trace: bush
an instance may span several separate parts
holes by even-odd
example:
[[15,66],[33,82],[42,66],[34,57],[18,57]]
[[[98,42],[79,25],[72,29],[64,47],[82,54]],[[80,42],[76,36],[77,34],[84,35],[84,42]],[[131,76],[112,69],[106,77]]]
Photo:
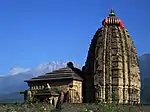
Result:
[[1,104],[0,107],[0,112],[49,112],[53,109],[55,108],[53,106],[49,104],[43,104],[45,103],[41,104],[43,103],[39,104]]
[[[61,112],[139,112],[144,110],[144,112],[149,112],[150,108],[150,106],[144,106],[140,105],[142,106],[125,105],[119,105],[114,102],[110,103],[96,102],[98,103],[84,104],[85,103],[79,104],[69,104],[65,103],[62,105],[62,109]],[[19,104],[15,103],[17,104],[0,104],[0,112],[50,112],[54,111],[52,112],[57,112],[57,111],[54,106],[51,105],[46,103],[34,104]],[[58,112],[60,112],[59,109]]]

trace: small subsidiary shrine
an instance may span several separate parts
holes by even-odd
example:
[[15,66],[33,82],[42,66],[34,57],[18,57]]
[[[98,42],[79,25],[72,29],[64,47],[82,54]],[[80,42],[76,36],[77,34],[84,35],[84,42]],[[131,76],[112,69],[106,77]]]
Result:
[[[52,72],[48,73],[44,74],[46,75],[40,75],[42,76],[35,77],[29,80],[25,80],[24,82],[27,82],[30,89],[29,89],[31,94],[33,95],[31,95],[35,101],[36,98],[36,100],[41,101],[48,100],[55,105],[56,105],[57,99],[58,101],[59,94],[62,90],[64,93],[64,102],[73,103],[82,103],[82,83],[83,79],[81,76],[81,70],[78,69],[73,66],[72,62],[69,62],[65,68],[61,68]],[[47,88],[49,89],[46,89]]]

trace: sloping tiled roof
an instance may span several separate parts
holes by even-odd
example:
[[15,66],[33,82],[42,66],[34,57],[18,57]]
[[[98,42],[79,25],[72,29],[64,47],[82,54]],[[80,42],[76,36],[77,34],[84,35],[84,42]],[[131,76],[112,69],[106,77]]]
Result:
[[75,71],[78,69],[72,69],[68,67],[64,67],[66,68],[61,68],[52,72],[48,73],[44,75],[39,76],[31,79],[32,80],[26,80],[25,82],[37,81],[44,80],[53,80],[66,79],[70,79],[83,80],[80,76],[81,75],[77,72],[79,71]]

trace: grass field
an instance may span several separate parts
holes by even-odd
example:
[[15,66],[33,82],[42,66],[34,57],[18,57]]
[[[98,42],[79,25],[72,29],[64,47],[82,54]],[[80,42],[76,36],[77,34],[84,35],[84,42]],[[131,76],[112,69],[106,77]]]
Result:
[[26,104],[0,104],[0,112],[150,112],[150,105],[138,105],[134,106],[130,105],[123,105],[107,104],[63,104],[62,109],[60,110],[56,110],[52,105],[46,104],[30,104],[32,105]]

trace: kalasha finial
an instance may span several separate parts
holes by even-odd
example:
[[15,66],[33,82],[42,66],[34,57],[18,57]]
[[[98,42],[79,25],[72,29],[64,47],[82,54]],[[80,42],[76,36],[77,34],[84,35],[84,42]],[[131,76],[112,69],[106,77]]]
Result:
[[111,9],[109,15],[110,16],[115,16],[115,13],[113,9]]

